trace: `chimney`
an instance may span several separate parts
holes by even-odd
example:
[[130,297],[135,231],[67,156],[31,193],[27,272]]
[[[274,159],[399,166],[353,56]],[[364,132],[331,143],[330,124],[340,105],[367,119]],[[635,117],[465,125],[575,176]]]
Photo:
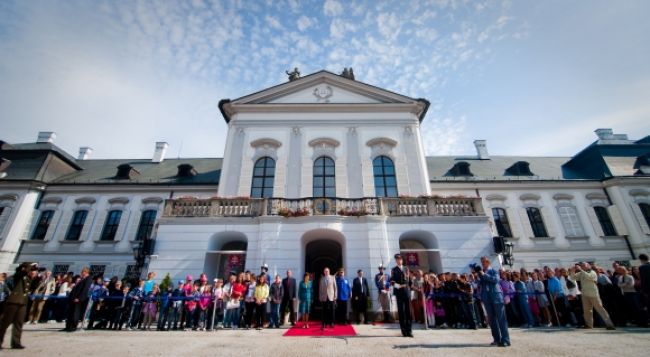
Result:
[[56,133],[54,132],[39,132],[38,135],[36,143],[53,143],[55,138],[56,138]]
[[80,147],[79,152],[78,160],[85,160],[89,159],[93,151],[93,149],[89,147]]
[[613,139],[614,136],[613,131],[611,128],[599,128],[601,129],[596,129],[595,132],[599,139],[600,140],[609,140]]
[[155,150],[152,162],[159,163],[163,161],[164,161],[165,155],[169,145],[167,142],[156,142]]
[[486,141],[487,140],[475,140],[474,143],[477,153],[478,158],[482,160],[488,160],[490,159],[487,148]]

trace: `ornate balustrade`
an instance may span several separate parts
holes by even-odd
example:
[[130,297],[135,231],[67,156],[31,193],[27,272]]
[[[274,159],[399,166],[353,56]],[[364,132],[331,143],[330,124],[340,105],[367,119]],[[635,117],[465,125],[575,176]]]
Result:
[[166,199],[164,217],[240,217],[279,216],[290,217],[332,215],[349,216],[383,215],[392,216],[480,216],[485,215],[480,198],[475,197],[469,198],[460,197],[456,198],[451,197],[445,198],[432,197],[410,198],[358,198],[354,199],[342,198],[315,198],[311,197],[295,199],[276,198],[260,199],[236,198],[214,198],[206,199],[190,198]]

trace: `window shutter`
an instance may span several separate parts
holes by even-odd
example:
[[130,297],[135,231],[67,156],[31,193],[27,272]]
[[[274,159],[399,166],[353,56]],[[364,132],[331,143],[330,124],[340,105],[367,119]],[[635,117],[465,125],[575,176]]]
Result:
[[540,210],[544,224],[545,227],[547,232],[548,237],[557,237],[557,233],[555,224],[555,220],[551,219],[553,218],[551,213],[553,213],[546,207],[541,207]]
[[130,241],[134,241],[136,237],[137,232],[139,228],[140,222],[144,211],[142,210],[138,210],[130,214],[132,217],[128,227],[127,232],[125,239],[129,240]]
[[607,208],[607,209],[613,224],[615,228],[618,235],[627,235],[629,234],[626,226],[623,220],[620,212],[617,206],[613,205],[612,205]]
[[533,239],[534,235],[527,213],[525,209],[526,208],[522,208],[518,210],[519,215],[521,224],[523,229],[523,233],[522,236],[526,236]]
[[603,237],[604,235],[602,228],[594,210],[594,207],[588,207],[586,208],[589,219],[591,222],[597,237]]
[[644,234],[646,234],[650,235],[650,228],[647,223],[639,206],[637,203],[632,202],[630,205],[635,217],[639,223],[641,229]]
[[117,230],[116,232],[114,241],[121,241],[122,238],[126,229],[127,224],[129,223],[129,219],[131,212],[126,210],[123,210],[119,220]]
[[6,206],[5,206],[0,217],[0,239],[4,238],[3,237],[3,232],[10,215],[12,211],[12,207]]
[[101,239],[101,235],[104,228],[104,225],[106,221],[109,210],[105,209],[96,212],[100,214],[99,218],[95,223],[92,229],[91,234],[88,239],[94,241],[98,241]]
[[511,208],[506,208],[506,214],[507,214],[510,227],[513,238],[521,238],[522,236],[522,231],[521,226],[519,220],[516,219],[517,216],[515,211]]
[[30,223],[25,226],[25,229],[22,234],[22,240],[27,240],[31,239],[38,222],[38,220],[42,211],[38,210],[34,210],[32,213],[30,220]]
[[[55,226],[58,236],[58,240],[65,240],[74,212],[75,211],[67,210],[62,214],[59,214],[59,210],[57,210],[54,215],[46,236],[44,240],[48,241],[56,237],[53,237]],[[57,219],[61,223],[57,226],[56,224]]]
[[89,236],[89,235],[93,226],[94,221],[96,214],[96,210],[94,209],[89,209],[79,239],[79,241],[91,240],[93,238]]

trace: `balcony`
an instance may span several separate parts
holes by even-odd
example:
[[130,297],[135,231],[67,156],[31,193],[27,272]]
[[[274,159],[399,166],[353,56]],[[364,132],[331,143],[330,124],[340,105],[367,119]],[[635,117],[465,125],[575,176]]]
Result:
[[402,216],[485,216],[480,197],[458,197],[378,198],[372,197],[351,199],[345,198],[304,198],[296,199],[274,198],[211,198],[207,199],[191,198],[168,199],[165,203],[163,217],[244,217],[277,216],[290,217],[335,215],[342,216],[389,216],[393,217]]

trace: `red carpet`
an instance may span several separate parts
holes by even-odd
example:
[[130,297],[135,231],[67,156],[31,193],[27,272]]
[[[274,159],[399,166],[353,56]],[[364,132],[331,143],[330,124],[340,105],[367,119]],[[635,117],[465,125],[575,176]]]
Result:
[[326,327],[324,331],[321,330],[321,325],[319,322],[309,323],[309,328],[304,330],[302,322],[296,324],[296,325],[287,330],[283,336],[292,337],[349,337],[356,336],[356,332],[351,325],[337,325],[333,328]]

